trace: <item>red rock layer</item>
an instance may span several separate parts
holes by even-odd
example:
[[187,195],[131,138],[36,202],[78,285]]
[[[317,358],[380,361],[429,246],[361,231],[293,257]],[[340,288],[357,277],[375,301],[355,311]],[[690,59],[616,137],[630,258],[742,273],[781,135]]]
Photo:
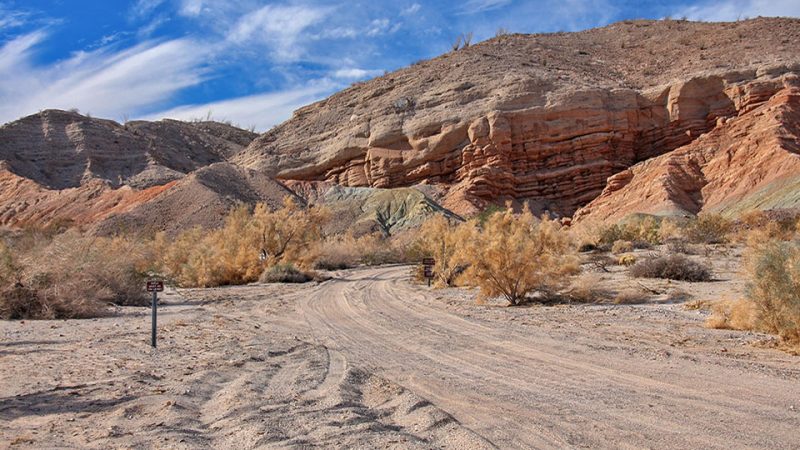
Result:
[[770,95],[771,90],[759,85],[754,86],[740,98],[744,99],[738,116],[719,121],[715,128],[690,144],[658,157],[638,164],[610,178],[606,187],[600,196],[576,213],[576,220],[618,220],[632,213],[647,213],[665,215],[713,212],[734,215],[754,209],[795,208],[800,206],[800,81],[793,77],[785,79],[784,89]]

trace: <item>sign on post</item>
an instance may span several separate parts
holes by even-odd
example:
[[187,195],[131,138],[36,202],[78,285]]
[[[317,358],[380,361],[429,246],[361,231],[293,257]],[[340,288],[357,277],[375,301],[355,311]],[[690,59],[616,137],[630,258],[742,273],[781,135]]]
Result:
[[154,349],[156,346],[157,313],[157,293],[164,290],[163,280],[148,280],[146,284],[146,291],[152,293],[152,302],[151,337],[151,345]]
[[423,258],[422,264],[423,265],[424,276],[427,280],[429,288],[431,284],[431,280],[434,275],[433,268],[435,264],[435,258]]

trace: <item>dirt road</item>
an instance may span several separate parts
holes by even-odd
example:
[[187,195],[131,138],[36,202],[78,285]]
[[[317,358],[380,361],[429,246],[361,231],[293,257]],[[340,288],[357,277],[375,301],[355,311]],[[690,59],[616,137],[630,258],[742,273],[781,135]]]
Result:
[[520,308],[476,305],[469,291],[433,290],[407,282],[407,267],[381,267],[340,272],[338,278],[317,285],[261,285],[173,291],[164,297],[159,324],[160,347],[149,348],[149,309],[123,307],[108,317],[90,320],[0,322],[0,448],[393,448],[750,448],[797,449],[800,445],[800,358],[750,344],[765,336],[702,328],[702,312],[685,310],[680,304],[535,306]]
[[[654,330],[653,336],[623,346],[617,332],[603,333],[585,318],[575,317],[574,323],[553,320],[532,326],[518,325],[516,321],[503,322],[447,309],[425,289],[407,284],[407,267],[374,269],[353,273],[349,279],[325,283],[303,299],[298,308],[319,341],[340,352],[356,364],[372,367],[381,374],[434,403],[465,425],[499,447],[540,448],[588,447],[625,448],[800,448],[800,361],[780,357],[766,365],[717,356],[728,349],[683,350],[664,338],[666,330]],[[529,308],[528,315],[538,314]]]

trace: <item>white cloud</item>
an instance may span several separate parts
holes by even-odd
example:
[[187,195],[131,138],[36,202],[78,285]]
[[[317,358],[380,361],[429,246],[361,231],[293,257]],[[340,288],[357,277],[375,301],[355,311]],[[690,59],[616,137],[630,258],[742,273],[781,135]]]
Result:
[[143,18],[147,17],[157,8],[162,4],[163,4],[165,0],[137,0],[135,4],[131,7],[131,13],[134,17],[139,18]]
[[333,76],[338,79],[358,80],[363,79],[375,77],[383,74],[383,70],[375,69],[376,70],[371,70],[356,68],[346,68],[337,70],[333,74]]
[[471,14],[499,9],[512,3],[512,0],[468,0],[461,11],[465,14]]
[[196,17],[200,15],[203,11],[204,7],[204,0],[181,0],[179,11],[182,15],[190,17]]
[[147,116],[147,120],[159,120],[163,118],[171,118],[181,120],[190,120],[198,118],[203,118],[209,115],[215,120],[226,120],[243,127],[253,126],[256,130],[264,131],[289,118],[296,109],[325,97],[343,86],[326,79],[322,79],[297,88],[275,92],[253,95],[204,104],[181,106]]
[[24,11],[10,9],[6,6],[0,3],[0,29],[19,27],[26,24],[29,17],[29,13]]
[[413,15],[420,11],[422,7],[419,3],[413,3],[413,4],[406,8],[401,11],[401,15],[403,15],[408,16]]
[[178,91],[198,84],[205,79],[206,71],[203,65],[209,49],[191,40],[179,39],[162,42],[146,42],[117,52],[104,48],[88,52],[78,52],[67,59],[40,68],[33,64],[33,50],[47,35],[41,30],[14,39],[0,48],[0,78],[4,79],[0,87],[0,123],[47,108],[69,109],[73,107],[100,116],[117,118],[150,108],[167,100]]
[[676,12],[673,17],[686,17],[692,20],[715,21],[733,21],[749,17],[766,16],[777,16],[796,17],[800,16],[800,1],[796,0],[721,0],[719,1],[706,2],[702,4],[685,8]]
[[280,61],[288,61],[295,60],[301,57],[303,52],[302,35],[309,27],[320,22],[331,12],[331,8],[323,7],[290,6],[276,5],[267,5],[242,16],[235,25],[228,36],[228,40],[237,44],[243,44],[253,41],[266,43],[272,50],[275,58]]

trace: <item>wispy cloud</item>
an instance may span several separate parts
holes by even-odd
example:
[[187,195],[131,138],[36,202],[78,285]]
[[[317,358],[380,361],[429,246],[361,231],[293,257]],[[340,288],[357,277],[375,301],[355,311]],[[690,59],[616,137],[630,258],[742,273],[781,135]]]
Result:
[[202,12],[204,7],[204,0],[181,0],[180,5],[179,11],[182,15],[190,17],[195,17],[199,16]]
[[130,12],[133,17],[138,18],[145,18],[151,15],[157,8],[163,4],[167,0],[137,0],[131,8]]
[[214,120],[229,121],[243,127],[253,127],[257,130],[264,131],[289,118],[293,112],[300,107],[318,100],[343,87],[342,85],[327,79],[322,79],[310,83],[306,85],[277,92],[253,95],[215,102],[202,104],[181,106],[157,113],[151,114],[145,118],[151,120],[158,120],[164,118],[170,118],[182,120],[189,120],[211,116]]
[[414,3],[405,8],[401,11],[401,15],[408,16],[414,15],[422,9],[422,5],[418,3]]
[[715,1],[706,1],[699,4],[678,9],[673,16],[680,17],[684,16],[692,20],[715,21],[732,21],[760,16],[778,16],[795,17],[800,16],[800,1],[796,0],[719,0]]
[[339,69],[333,72],[333,77],[340,79],[359,80],[363,79],[370,78],[383,74],[383,70],[377,69],[373,70],[369,70],[357,68],[347,68],[343,69]]
[[209,51],[203,46],[186,38],[159,42],[147,42],[119,51],[112,51],[108,47],[88,52],[78,52],[69,58],[48,66],[38,67],[33,63],[35,46],[45,39],[46,33],[40,30],[19,37],[5,44],[0,50],[0,76],[4,80],[0,87],[0,121],[4,122],[46,108],[70,109],[75,108],[101,116],[115,118],[149,109],[170,99],[176,92],[203,82],[208,74],[203,61]]
[[494,10],[502,8],[512,3],[512,0],[469,0],[464,5],[462,9],[462,13],[467,14],[472,14]]
[[320,7],[267,5],[242,16],[235,25],[228,36],[229,41],[240,44],[252,41],[265,43],[273,50],[273,55],[277,60],[284,61],[296,60],[302,56],[303,50],[301,35],[310,27],[320,22],[333,10],[329,7]]

